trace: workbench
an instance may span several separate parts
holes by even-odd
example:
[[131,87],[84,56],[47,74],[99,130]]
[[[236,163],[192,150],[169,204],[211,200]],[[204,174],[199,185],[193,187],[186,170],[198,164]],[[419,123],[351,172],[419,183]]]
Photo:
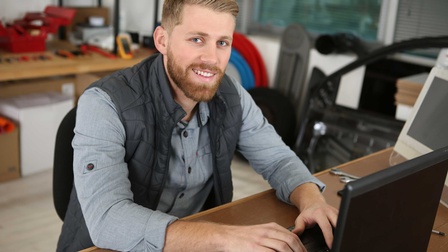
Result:
[[47,51],[43,52],[27,53],[16,53],[0,52],[0,57],[2,60],[0,64],[0,82],[59,76],[74,75],[78,74],[102,72],[109,72],[119,70],[134,65],[155,52],[155,50],[145,49],[146,48],[138,49],[132,59],[125,59],[119,58],[111,59],[92,51],[89,55],[82,55],[71,58],[65,58],[54,54],[54,52],[61,49],[68,50],[73,50],[77,47],[65,42],[55,42],[47,45]]

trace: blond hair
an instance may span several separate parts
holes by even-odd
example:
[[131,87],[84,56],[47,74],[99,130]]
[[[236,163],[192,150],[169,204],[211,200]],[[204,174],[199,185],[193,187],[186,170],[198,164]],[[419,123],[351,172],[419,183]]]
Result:
[[218,12],[229,13],[236,18],[239,12],[239,7],[236,0],[165,0],[163,5],[161,26],[170,33],[174,27],[182,23],[182,13],[184,5],[196,5],[211,9],[212,10]]

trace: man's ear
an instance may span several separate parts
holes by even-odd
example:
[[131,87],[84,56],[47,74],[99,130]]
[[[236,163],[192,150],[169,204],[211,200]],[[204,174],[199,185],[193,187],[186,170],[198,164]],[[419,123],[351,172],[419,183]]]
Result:
[[153,34],[154,42],[156,49],[162,54],[166,54],[167,50],[168,35],[166,30],[160,26],[157,26]]

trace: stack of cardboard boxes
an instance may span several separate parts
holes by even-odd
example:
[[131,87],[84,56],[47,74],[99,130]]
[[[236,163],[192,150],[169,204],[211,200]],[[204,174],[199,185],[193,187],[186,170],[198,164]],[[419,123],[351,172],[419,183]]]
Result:
[[45,170],[52,169],[53,165],[55,140],[58,127],[63,118],[76,104],[79,97],[91,83],[112,72],[100,72],[93,74],[80,74],[73,76],[58,77],[5,82],[0,82],[0,116],[12,121],[16,126],[14,131],[9,133],[0,134],[0,182],[6,181],[33,174]]
[[395,102],[397,107],[396,110],[396,119],[406,121],[418,97],[429,74],[425,72],[426,73],[421,73],[398,79],[396,83],[397,91],[395,95]]
[[0,116],[14,123],[15,127],[14,131],[0,133],[0,182],[7,181],[32,174],[52,168],[55,139],[58,126],[67,112],[73,107],[74,93],[74,77],[65,77],[63,78],[49,78],[34,80],[15,82],[6,82],[0,83]]

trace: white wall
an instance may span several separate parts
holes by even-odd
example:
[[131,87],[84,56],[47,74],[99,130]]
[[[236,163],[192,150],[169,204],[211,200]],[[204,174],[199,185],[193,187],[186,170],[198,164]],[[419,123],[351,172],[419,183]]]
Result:
[[56,0],[25,0],[21,1],[13,0],[0,0],[0,16],[1,20],[6,21],[11,21],[15,19],[21,18],[26,12],[42,11],[47,5],[56,3]]

